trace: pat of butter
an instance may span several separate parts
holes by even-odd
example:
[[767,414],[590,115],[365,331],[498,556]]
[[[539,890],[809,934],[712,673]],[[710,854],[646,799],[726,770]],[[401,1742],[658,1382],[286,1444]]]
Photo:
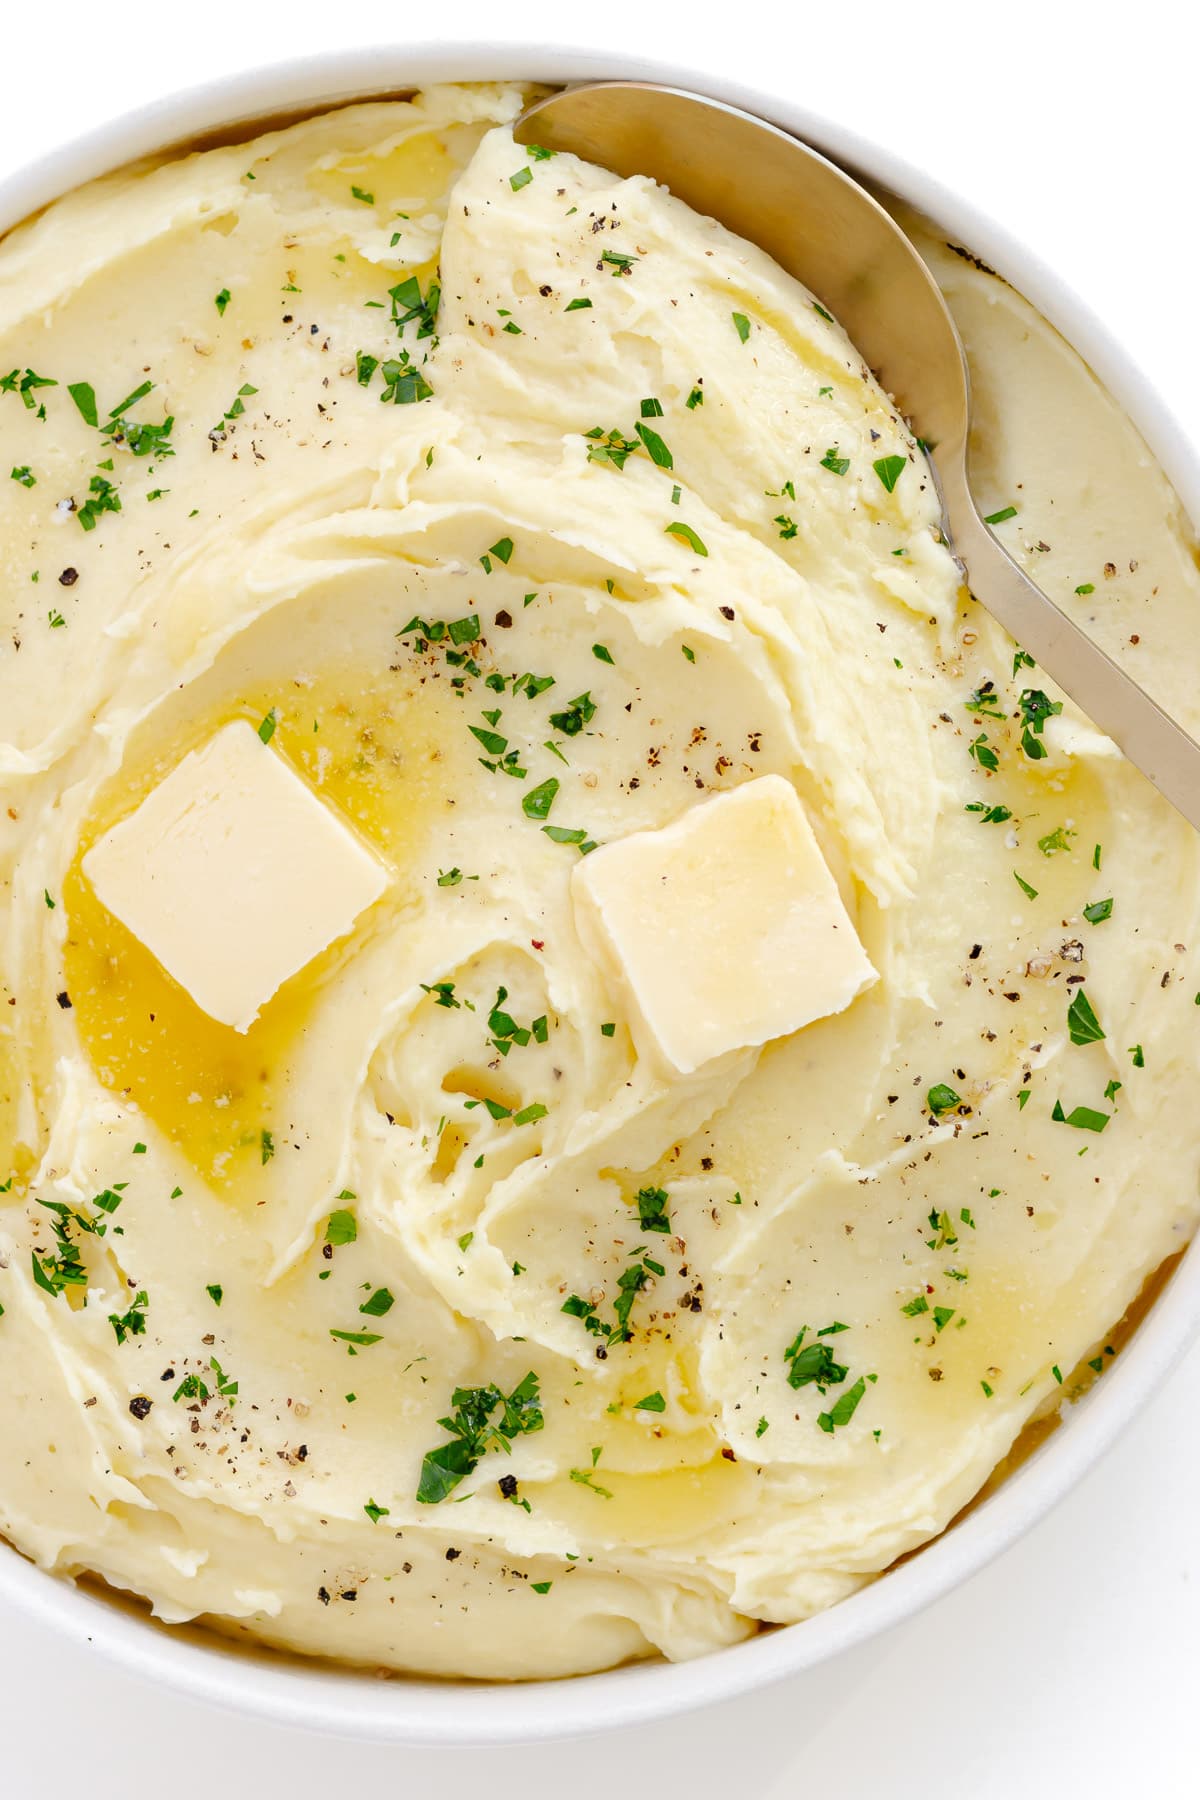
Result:
[[358,915],[382,894],[389,880],[384,866],[247,722],[224,726],[206,746],[186,756],[128,817],[106,833],[85,855],[82,867],[102,903],[142,942],[207,1015],[244,1033],[277,989],[350,928]]
[[792,1033],[820,1018],[842,1012],[877,976],[862,947],[796,792],[784,778],[770,774],[700,804],[666,828],[640,832],[596,850],[577,865],[572,878],[576,916],[584,941],[599,946],[662,1054],[680,1073],[690,1074],[715,1057]]

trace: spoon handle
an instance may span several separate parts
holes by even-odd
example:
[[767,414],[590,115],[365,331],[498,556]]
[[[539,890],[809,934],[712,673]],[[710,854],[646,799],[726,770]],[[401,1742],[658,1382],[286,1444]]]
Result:
[[985,607],[1104,733],[1192,825],[1200,830],[1200,746],[1160,706],[1026,575],[980,518],[957,461],[939,472],[954,551],[967,573],[971,590]]

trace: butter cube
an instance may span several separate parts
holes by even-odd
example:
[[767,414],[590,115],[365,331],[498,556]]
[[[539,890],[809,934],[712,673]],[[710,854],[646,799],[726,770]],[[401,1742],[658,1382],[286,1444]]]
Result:
[[350,928],[359,914],[381,896],[390,878],[381,862],[246,721],[227,724],[203,748],[187,755],[128,817],[108,831],[84,856],[83,869],[101,901],[147,948],[207,1015],[244,1033],[277,989]]
[[816,1019],[842,1012],[877,976],[859,940],[796,792],[784,778],[772,774],[699,804],[666,828],[640,832],[595,850],[573,871],[573,901],[581,936],[611,969],[663,1057],[681,1074],[691,1074],[716,1056],[796,1032]]

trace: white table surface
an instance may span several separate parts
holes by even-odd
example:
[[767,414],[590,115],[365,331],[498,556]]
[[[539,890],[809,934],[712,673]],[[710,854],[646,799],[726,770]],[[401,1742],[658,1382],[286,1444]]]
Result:
[[[353,1745],[265,1727],[146,1687],[16,1616],[0,1612],[0,1792],[6,1800],[234,1800],[265,1794],[311,1800],[434,1790],[447,1800],[485,1791],[491,1800],[547,1800],[574,1791],[600,1800],[615,1790],[763,1800],[808,1793],[824,1800],[1060,1800],[1152,1795],[1155,1800],[1192,1800],[1200,1791],[1200,1531],[1200,1349],[1196,1349],[1106,1460],[1046,1522],[970,1584],[887,1637],[804,1678],[697,1716],[583,1743],[504,1751],[412,1751]],[[201,6],[59,0],[55,6],[4,7],[0,28],[0,170],[6,170],[121,109],[213,75],[325,49],[412,37],[541,42],[638,51],[801,95],[807,104],[891,146],[983,206],[1077,286],[1187,419],[1200,416],[1196,355],[1195,74],[1200,28],[1181,2],[1011,0],[993,9],[968,0],[691,3],[613,0],[586,10],[566,0],[411,9],[364,0],[345,8],[298,0],[205,0]]]

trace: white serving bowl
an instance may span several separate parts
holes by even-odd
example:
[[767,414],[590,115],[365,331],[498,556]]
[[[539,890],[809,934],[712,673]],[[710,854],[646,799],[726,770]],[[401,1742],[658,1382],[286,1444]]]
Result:
[[[803,1624],[776,1629],[686,1664],[647,1662],[588,1677],[513,1685],[393,1679],[234,1648],[215,1636],[156,1625],[133,1605],[48,1575],[0,1544],[0,1602],[93,1647],[131,1672],[277,1724],[291,1724],[352,1738],[445,1746],[520,1742],[593,1732],[706,1706],[819,1664],[908,1618],[980,1569],[1046,1513],[1100,1457],[1176,1363],[1200,1325],[1200,1243],[1186,1253],[1105,1379],[1065,1412],[1063,1423],[999,1488],[932,1544],[847,1600]],[[752,90],[705,74],[632,57],[480,41],[476,46],[361,49],[257,70],[165,98],[94,131],[0,182],[0,232],[82,183],[137,158],[212,133],[254,129],[266,115],[307,111],[445,80],[527,79],[555,84],[608,77],[648,79],[694,88],[764,116],[911,203],[1009,279],[1077,349],[1138,427],[1193,519],[1200,519],[1200,462],[1171,406],[1124,353],[1076,293],[970,203],[790,97]]]

